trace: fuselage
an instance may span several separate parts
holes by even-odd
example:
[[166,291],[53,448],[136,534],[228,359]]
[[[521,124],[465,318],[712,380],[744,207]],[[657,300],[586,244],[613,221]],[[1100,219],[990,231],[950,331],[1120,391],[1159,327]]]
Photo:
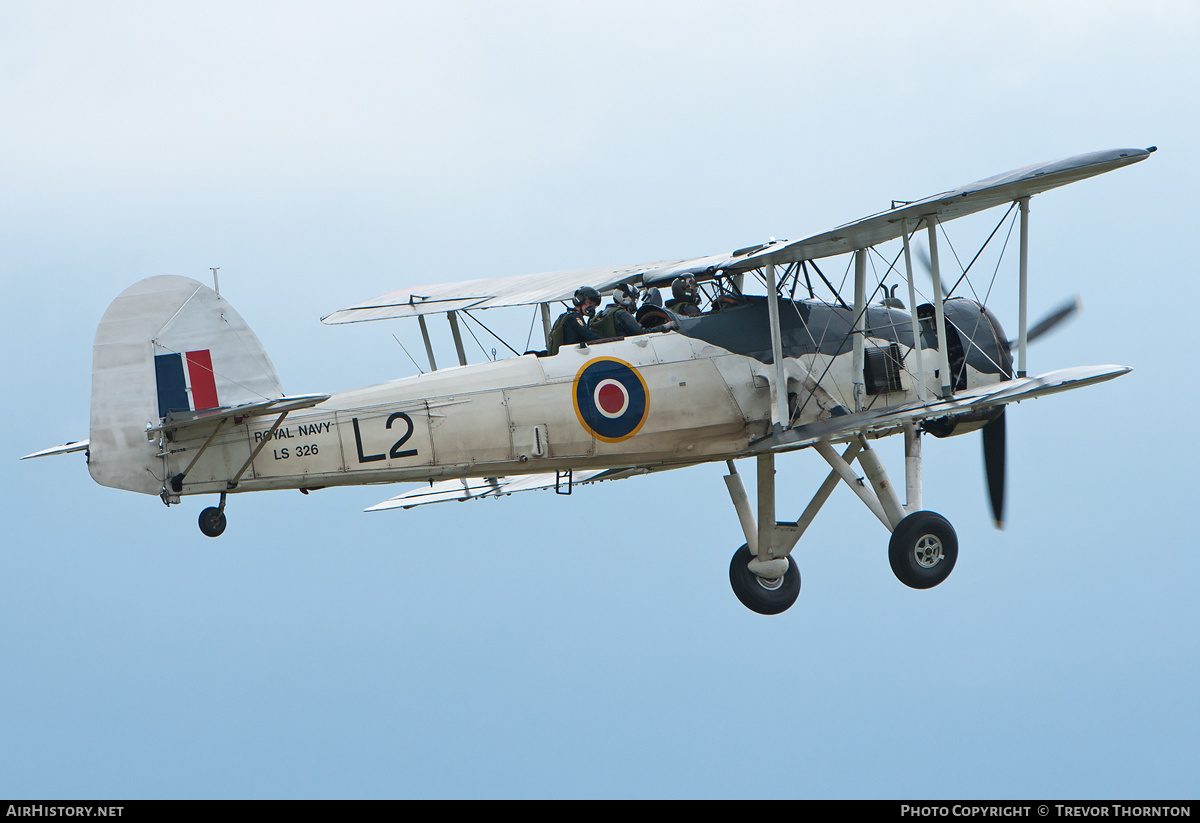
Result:
[[[442,370],[334,394],[315,408],[290,413],[271,435],[272,417],[253,417],[220,433],[188,473],[182,494],[219,492],[256,447],[261,449],[232,492],[521,474],[577,468],[658,467],[736,458],[772,429],[773,367],[765,298],[747,298],[742,304],[700,317],[679,319],[679,331],[566,347],[554,357],[527,356]],[[895,407],[918,400],[911,316],[903,310],[869,307],[865,324],[863,373],[854,374],[852,311],[813,301],[782,301],[781,322],[791,424],[800,425],[857,405],[862,408]],[[949,301],[952,372],[960,387],[972,387],[1010,376],[1011,366],[998,324],[971,301]],[[172,443],[167,455],[159,458],[163,479],[185,469],[209,435],[199,431]],[[927,393],[937,392],[937,341],[932,322],[925,321],[920,333]]]

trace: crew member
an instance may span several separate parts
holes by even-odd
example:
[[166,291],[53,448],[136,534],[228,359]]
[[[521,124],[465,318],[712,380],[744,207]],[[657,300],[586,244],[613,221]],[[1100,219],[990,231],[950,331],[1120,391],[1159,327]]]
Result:
[[698,316],[703,313],[699,305],[699,289],[696,279],[690,275],[684,275],[675,279],[672,284],[673,299],[666,302],[666,308],[679,315],[690,317]]
[[591,287],[584,286],[576,290],[573,297],[573,307],[557,319],[550,333],[547,352],[550,357],[556,355],[562,346],[602,339],[601,335],[588,328],[587,322],[594,314],[601,301],[601,297],[598,291]]
[[619,284],[614,291],[612,297],[614,302],[590,321],[589,328],[597,333],[603,338],[612,338],[641,335],[646,331],[633,315],[636,310],[638,294],[636,287],[628,284]]

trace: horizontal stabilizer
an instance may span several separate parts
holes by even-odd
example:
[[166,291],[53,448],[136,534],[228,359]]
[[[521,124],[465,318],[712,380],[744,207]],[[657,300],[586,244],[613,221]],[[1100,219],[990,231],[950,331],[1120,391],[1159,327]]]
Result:
[[85,451],[89,448],[89,441],[84,440],[82,441],[73,441],[64,445],[45,449],[22,457],[21,460],[51,455],[62,454]]
[[633,474],[646,473],[645,469],[613,469],[609,470],[576,470],[568,477],[567,473],[558,474],[553,472],[508,477],[466,478],[438,482],[429,486],[402,494],[368,508],[364,511],[380,511],[399,508],[410,508],[420,505],[454,500],[461,501],[475,499],[500,497],[516,492],[557,488],[564,491],[572,486],[626,477]]
[[327,400],[331,396],[326,394],[315,394],[284,397],[227,407],[220,407],[197,412],[169,412],[160,425],[147,427],[147,432],[166,431],[178,431],[210,425],[217,422],[234,418],[245,418],[259,416],[277,415],[296,410],[313,407]]

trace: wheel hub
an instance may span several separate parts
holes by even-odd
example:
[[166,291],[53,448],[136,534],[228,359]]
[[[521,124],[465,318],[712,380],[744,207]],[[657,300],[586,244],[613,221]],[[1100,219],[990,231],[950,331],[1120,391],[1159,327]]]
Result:
[[918,540],[915,547],[914,556],[916,563],[923,568],[931,568],[937,565],[943,559],[943,550],[941,541],[935,535],[925,534]]
[[759,586],[767,590],[772,591],[779,589],[783,585],[784,579],[783,577],[773,578],[764,578],[756,575],[755,578]]

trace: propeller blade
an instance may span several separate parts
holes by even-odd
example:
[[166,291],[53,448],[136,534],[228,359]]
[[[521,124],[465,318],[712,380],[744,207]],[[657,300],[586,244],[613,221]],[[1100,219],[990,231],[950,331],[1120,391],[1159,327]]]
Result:
[[[1065,302],[1038,322],[1027,331],[1027,338],[1030,343],[1052,330],[1060,324],[1082,309],[1082,303],[1078,295]],[[1011,350],[1016,348],[1018,341],[1014,339],[1008,342]]]
[[[932,280],[933,274],[932,262],[927,248],[922,244],[918,244],[916,248],[916,255],[927,276]],[[947,286],[945,280],[939,278],[941,285],[941,292],[944,299],[947,295]]]
[[997,417],[985,425],[982,431],[985,472],[990,502],[996,528],[1003,529],[1003,522],[1006,476],[1006,435],[1005,410],[1002,409]]

